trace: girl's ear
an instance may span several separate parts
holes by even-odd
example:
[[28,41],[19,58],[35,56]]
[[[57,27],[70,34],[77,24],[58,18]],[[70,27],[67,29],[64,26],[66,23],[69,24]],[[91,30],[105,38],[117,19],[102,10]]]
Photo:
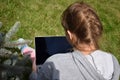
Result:
[[71,32],[68,30],[67,29],[67,33],[70,39],[72,40],[73,36]]

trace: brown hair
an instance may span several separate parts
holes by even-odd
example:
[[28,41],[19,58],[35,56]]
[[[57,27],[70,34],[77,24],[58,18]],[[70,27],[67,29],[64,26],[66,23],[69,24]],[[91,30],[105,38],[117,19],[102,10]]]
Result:
[[84,43],[89,45],[89,44],[93,43],[96,49],[98,49],[99,48],[98,43],[98,38],[101,36],[103,28],[100,20],[95,11],[88,5],[82,2],[76,2],[74,3],[69,6],[68,7],[63,13],[62,16],[62,24],[66,32],[66,30],[68,30],[72,33],[74,34],[74,39],[72,41],[72,45],[77,48],[78,47],[80,43]]

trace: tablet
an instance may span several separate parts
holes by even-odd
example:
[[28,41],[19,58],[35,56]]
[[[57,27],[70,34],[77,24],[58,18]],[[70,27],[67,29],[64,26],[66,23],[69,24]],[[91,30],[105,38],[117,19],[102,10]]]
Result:
[[52,55],[60,53],[64,53],[69,52],[72,48],[72,47],[67,40],[65,36],[52,36],[48,37],[35,37],[35,44],[36,58],[36,64],[39,65],[44,63],[46,59]]

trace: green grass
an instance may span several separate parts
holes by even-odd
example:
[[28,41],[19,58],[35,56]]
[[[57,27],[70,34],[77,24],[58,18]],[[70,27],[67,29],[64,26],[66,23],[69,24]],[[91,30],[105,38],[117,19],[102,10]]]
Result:
[[[26,39],[30,39],[34,41],[34,37],[37,36],[43,36],[60,35],[64,35],[64,32],[62,26],[61,27],[60,17],[65,8],[70,4],[78,0],[0,0],[0,21],[3,22],[3,26],[0,31],[7,32],[10,28],[16,21],[20,21],[21,23],[21,27],[17,33],[11,38],[15,40],[16,40],[21,37]],[[104,27],[104,32],[103,36],[101,40],[101,44],[100,45],[101,49],[114,54],[118,59],[120,63],[120,7],[119,9],[120,1],[118,0],[84,0],[84,2],[86,2],[95,8],[98,14],[99,15]],[[34,47],[34,43],[33,42],[32,47]]]

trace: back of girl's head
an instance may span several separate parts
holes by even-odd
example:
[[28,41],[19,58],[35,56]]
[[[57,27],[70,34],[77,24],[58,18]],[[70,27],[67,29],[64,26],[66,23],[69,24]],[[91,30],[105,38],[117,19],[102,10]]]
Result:
[[89,44],[93,43],[97,49],[98,47],[98,46],[97,42],[99,37],[101,36],[103,28],[102,29],[102,25],[99,19],[99,18],[94,10],[88,5],[82,2],[76,2],[74,3],[69,6],[68,7],[63,13],[62,16],[62,24],[66,32],[68,29],[73,35],[74,33],[74,39],[72,41],[72,45],[76,47],[81,43]]

